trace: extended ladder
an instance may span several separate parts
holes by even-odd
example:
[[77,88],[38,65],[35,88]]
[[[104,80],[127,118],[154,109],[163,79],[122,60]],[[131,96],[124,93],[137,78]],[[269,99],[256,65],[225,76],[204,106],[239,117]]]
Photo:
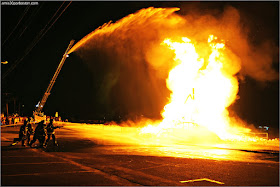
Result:
[[50,95],[50,92],[57,78],[59,73],[60,73],[62,67],[68,55],[68,51],[70,50],[74,43],[74,40],[71,40],[69,45],[68,46],[68,47],[65,52],[62,59],[61,60],[59,65],[53,77],[50,82],[50,83],[46,91],[43,96],[42,100],[40,101],[39,102],[36,106],[36,111],[34,111],[38,114],[41,113],[42,110],[47,100],[49,95]]

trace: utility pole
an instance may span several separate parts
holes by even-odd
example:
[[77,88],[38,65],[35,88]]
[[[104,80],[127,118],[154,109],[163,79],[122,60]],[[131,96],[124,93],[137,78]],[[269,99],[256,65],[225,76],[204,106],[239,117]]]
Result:
[[9,116],[8,109],[8,101],[6,104],[7,116],[8,117]]
[[16,99],[17,98],[13,97],[14,105],[14,115],[16,112]]
[[18,102],[18,115],[21,116],[20,111],[20,102]]
[[[6,112],[7,112],[7,116],[9,116],[9,110],[8,110],[9,108],[10,95],[11,95],[11,93],[2,93],[5,97],[4,97],[4,100],[6,101]],[[2,99],[3,99],[3,98]],[[2,100],[3,101],[3,100]]]

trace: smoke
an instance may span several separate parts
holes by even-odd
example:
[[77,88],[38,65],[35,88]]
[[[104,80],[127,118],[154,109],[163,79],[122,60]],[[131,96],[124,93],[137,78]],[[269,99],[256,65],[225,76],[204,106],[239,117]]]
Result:
[[235,8],[227,5],[222,13],[218,14],[216,12],[212,14],[201,14],[199,11],[193,12],[184,16],[187,25],[184,30],[187,30],[186,35],[190,36],[194,39],[199,40],[206,37],[211,33],[220,38],[226,41],[226,46],[232,53],[235,57],[239,59],[241,67],[240,74],[243,76],[249,76],[258,81],[270,81],[278,79],[278,74],[272,67],[273,63],[278,56],[278,49],[272,41],[268,39],[263,39],[259,44],[253,44],[250,40],[250,35],[254,33],[254,31],[251,31],[249,27],[242,22],[243,17],[240,17],[241,13]]
[[[180,10],[177,8],[156,8],[150,7],[129,15],[115,23],[108,23],[90,33],[74,46],[69,53],[75,51],[88,66],[92,73],[95,84],[100,86],[96,87],[96,100],[103,111],[132,118],[136,116],[143,116],[149,118],[161,118],[160,114],[168,99],[170,93],[166,86],[165,80],[168,76],[169,70],[175,65],[173,61],[174,54],[170,51],[167,51],[160,47],[161,42],[167,37],[176,39],[185,36],[198,43],[198,45],[203,45],[202,41],[206,41],[210,33],[225,41],[228,50],[227,55],[234,63],[224,69],[240,77],[249,76],[258,81],[270,81],[278,79],[278,73],[272,68],[278,49],[271,41],[267,40],[254,44],[250,41],[250,35],[252,32],[241,20],[243,19],[239,11],[235,7],[227,6],[221,11],[201,11],[196,8],[191,11],[185,7]],[[205,55],[209,54],[209,51],[205,51]]]
[[141,10],[124,18],[113,24],[107,24],[91,33],[78,43],[75,46],[82,44],[76,51],[83,61],[87,64],[93,75],[94,82],[99,86],[96,91],[97,93],[96,100],[104,113],[111,113],[127,117],[128,118],[140,117],[144,116],[150,118],[160,118],[160,112],[167,101],[169,95],[169,91],[166,87],[165,82],[165,77],[154,76],[157,74],[157,69],[149,64],[145,58],[147,52],[153,43],[157,43],[164,39],[161,32],[172,31],[172,27],[177,23],[176,15],[169,17],[178,8],[170,9],[158,9],[151,8]]

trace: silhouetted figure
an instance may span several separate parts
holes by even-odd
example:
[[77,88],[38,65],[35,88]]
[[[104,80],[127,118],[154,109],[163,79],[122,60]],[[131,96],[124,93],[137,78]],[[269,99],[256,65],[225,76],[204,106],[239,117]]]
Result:
[[6,117],[6,125],[9,125],[10,123],[10,117]]
[[31,123],[31,119],[30,117],[27,121],[27,125],[28,129],[26,137],[28,138],[26,138],[27,140],[27,144],[30,145],[30,137],[32,133],[33,135],[34,131]]
[[45,123],[44,125],[44,120],[41,120],[43,121],[39,122],[35,130],[34,137],[33,135],[33,139],[30,143],[30,147],[32,147],[32,144],[36,142],[36,140],[39,140],[40,146],[38,147],[43,147],[45,142],[46,132]]
[[1,117],[1,125],[5,125],[6,123],[6,117]]
[[25,120],[24,123],[20,128],[19,134],[19,138],[14,138],[13,143],[10,145],[12,146],[16,145],[19,141],[22,141],[22,146],[25,146],[25,141],[27,137],[28,128],[27,124],[27,120]]
[[53,131],[57,128],[59,128],[58,126],[54,126],[53,123],[53,119],[50,119],[50,123],[48,124],[46,128],[47,132],[47,137],[48,135],[45,145],[46,147],[48,143],[51,137],[52,137],[53,142],[54,146],[58,146],[55,135],[55,131]]

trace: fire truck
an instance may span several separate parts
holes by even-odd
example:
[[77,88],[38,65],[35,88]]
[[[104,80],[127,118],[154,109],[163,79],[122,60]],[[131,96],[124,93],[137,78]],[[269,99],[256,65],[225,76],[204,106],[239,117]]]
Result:
[[61,60],[57,69],[48,86],[46,91],[43,96],[41,100],[37,103],[35,111],[33,111],[33,114],[35,123],[39,122],[43,120],[47,121],[47,118],[42,111],[43,108],[47,100],[51,90],[58,76],[65,61],[68,56],[68,53],[72,46],[73,46],[74,42],[74,40],[71,40],[70,43],[67,48]]

